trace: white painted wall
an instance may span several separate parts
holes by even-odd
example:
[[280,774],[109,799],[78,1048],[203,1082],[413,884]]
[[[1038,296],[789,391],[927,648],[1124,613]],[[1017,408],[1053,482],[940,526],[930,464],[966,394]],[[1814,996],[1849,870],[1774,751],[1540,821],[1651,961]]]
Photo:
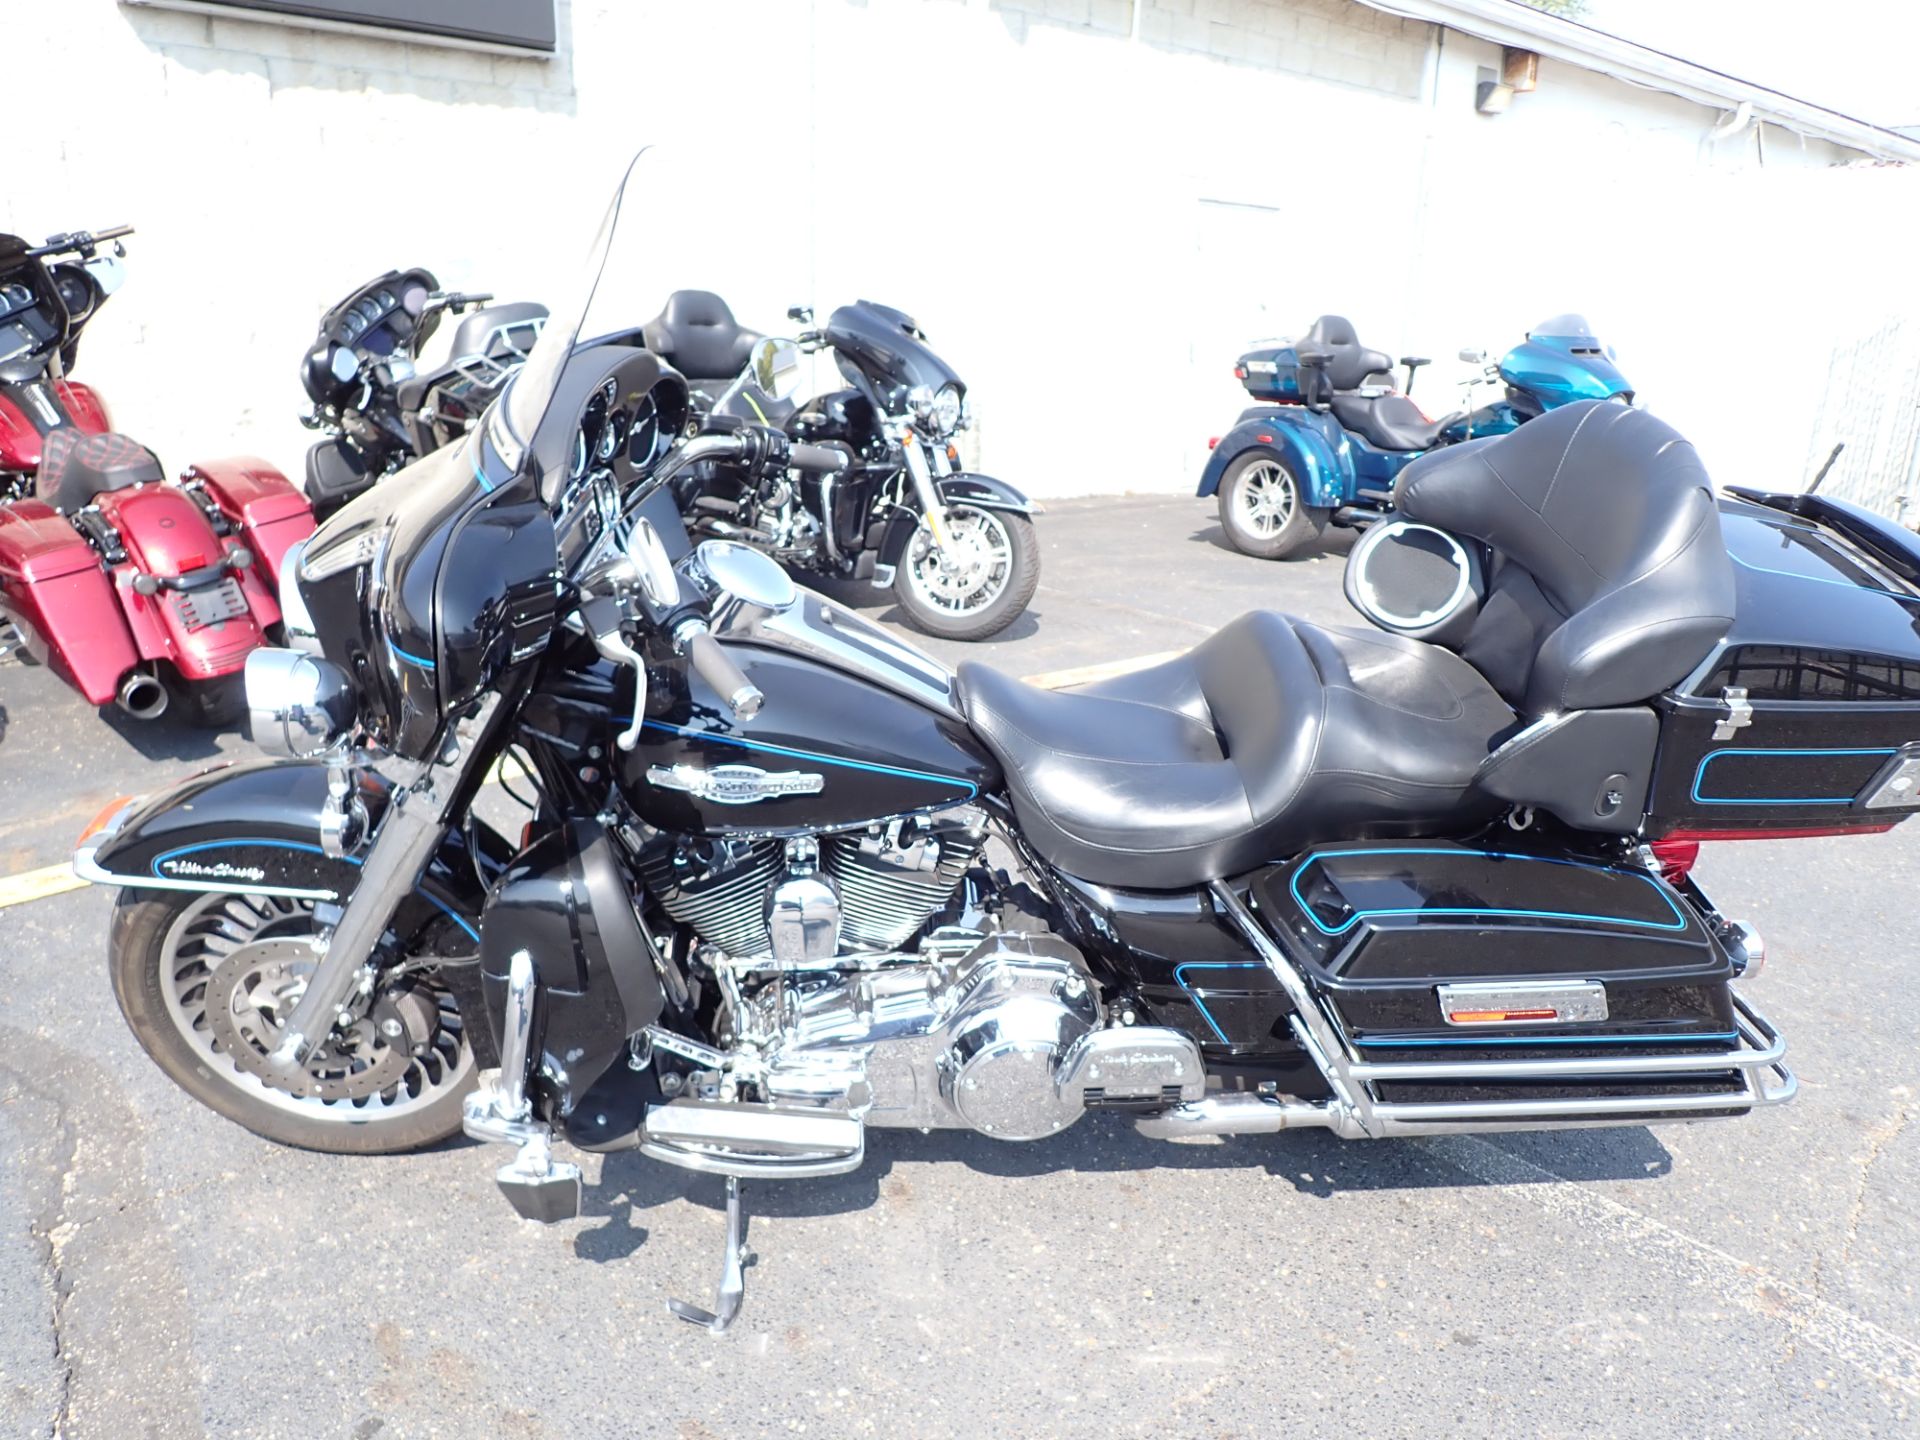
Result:
[[450,285],[538,299],[563,294],[625,155],[647,140],[697,145],[711,157],[710,194],[676,197],[681,265],[653,288],[719,288],[748,323],[780,328],[787,303],[870,297],[909,308],[974,388],[981,464],[1040,495],[1191,488],[1205,449],[1245,401],[1229,370],[1245,343],[1341,310],[1381,349],[1435,356],[1415,398],[1447,409],[1462,343],[1502,349],[1548,313],[1582,309],[1602,328],[1645,395],[1738,477],[1790,483],[1811,449],[1827,351],[1886,322],[1886,276],[1916,195],[1907,172],[1833,172],[1845,153],[1771,129],[1709,145],[1712,111],[1552,62],[1504,117],[1476,115],[1472,87],[1498,49],[1342,0],[1140,0],[1049,0],[561,0],[563,54],[550,63],[129,8],[108,0],[13,6],[6,25],[14,114],[42,119],[11,146],[0,227],[30,234],[132,221],[128,285],[91,328],[78,372],[108,392],[118,423],[178,465],[191,455],[253,449],[297,474],[307,442],[295,366],[324,306],[379,269],[424,262]]

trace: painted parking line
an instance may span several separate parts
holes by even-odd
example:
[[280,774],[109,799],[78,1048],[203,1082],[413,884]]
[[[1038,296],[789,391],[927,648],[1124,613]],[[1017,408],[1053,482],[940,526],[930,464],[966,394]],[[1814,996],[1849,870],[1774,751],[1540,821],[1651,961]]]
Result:
[[[88,883],[77,878],[65,862],[0,878],[0,910],[80,889]],[[1058,689],[1084,684],[1145,668],[1175,657],[1184,652],[1168,651],[1023,676],[1027,683],[1043,688]],[[495,759],[483,783],[498,784],[501,780],[502,759]]]
[[0,878],[0,909],[54,896],[82,888],[89,883],[76,877],[68,863],[60,863]]

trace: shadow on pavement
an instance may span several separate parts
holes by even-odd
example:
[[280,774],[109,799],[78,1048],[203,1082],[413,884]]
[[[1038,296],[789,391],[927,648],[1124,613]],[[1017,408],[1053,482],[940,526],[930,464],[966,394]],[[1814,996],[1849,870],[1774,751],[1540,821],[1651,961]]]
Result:
[[[859,1171],[824,1179],[743,1181],[749,1213],[779,1218],[813,1218],[867,1210],[878,1202],[895,1162],[948,1163],[1000,1178],[1029,1178],[1060,1171],[1112,1175],[1118,1182],[1131,1172],[1186,1170],[1194,1172],[1263,1170],[1305,1196],[1326,1200],[1340,1193],[1484,1188],[1492,1182],[1463,1170],[1418,1140],[1377,1143],[1347,1141],[1314,1130],[1230,1139],[1217,1143],[1168,1143],[1139,1137],[1118,1117],[1090,1116],[1058,1138],[1014,1145],[962,1131],[869,1130],[867,1158]],[[634,1212],[684,1199],[716,1211],[724,1207],[724,1185],[720,1178],[678,1170],[625,1150],[606,1155],[599,1184],[586,1192],[584,1215],[605,1217],[605,1225],[577,1236],[574,1250],[583,1260],[610,1261],[630,1255],[645,1241],[647,1230],[634,1222]],[[1644,1127],[1476,1137],[1521,1162],[1521,1174],[1538,1171],[1536,1183],[1653,1180],[1671,1172],[1672,1154]]]
[[243,726],[238,724],[218,729],[195,726],[173,708],[155,720],[138,720],[109,705],[99,711],[102,722],[133,750],[147,760],[180,762],[207,761],[219,758],[222,753],[216,741],[220,735],[231,735],[245,739]]

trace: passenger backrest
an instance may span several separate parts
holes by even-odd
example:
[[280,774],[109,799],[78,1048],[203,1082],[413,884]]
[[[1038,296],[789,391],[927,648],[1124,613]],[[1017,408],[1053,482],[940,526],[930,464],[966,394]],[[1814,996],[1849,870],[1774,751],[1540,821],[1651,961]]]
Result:
[[1328,380],[1334,390],[1353,390],[1362,386],[1370,375],[1386,374],[1391,384],[1392,359],[1386,353],[1361,346],[1354,326],[1344,316],[1324,315],[1318,318],[1303,339],[1329,352],[1333,357],[1327,369]]
[[1487,594],[1461,652],[1516,709],[1529,716],[1630,704],[1649,699],[1688,675],[1724,634],[1734,611],[1734,580],[1709,479],[1691,445],[1661,419],[1615,402],[1592,401],[1558,408],[1506,435],[1433,451],[1403,471],[1396,490],[1397,508],[1408,518],[1484,542],[1494,553]]
[[647,349],[665,359],[689,379],[733,379],[745,366],[753,344],[762,337],[738,324],[725,300],[710,291],[686,290],[673,292],[661,314],[645,324],[642,331]]

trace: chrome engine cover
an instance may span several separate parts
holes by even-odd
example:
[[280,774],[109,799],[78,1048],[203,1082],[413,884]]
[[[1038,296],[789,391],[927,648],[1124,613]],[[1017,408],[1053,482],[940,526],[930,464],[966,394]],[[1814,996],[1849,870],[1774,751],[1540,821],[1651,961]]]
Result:
[[764,1038],[759,1084],[765,1100],[781,1106],[819,1106],[849,1111],[875,1127],[967,1128],[1003,1140],[1038,1140],[1067,1128],[1093,1103],[1178,1103],[1204,1094],[1204,1071],[1195,1043],[1182,1033],[1150,1027],[1102,1029],[1102,1005],[1077,948],[1049,933],[1003,932],[991,934],[940,932],[925,962],[903,960],[866,971],[807,977],[785,975],[755,996],[746,1029]]

